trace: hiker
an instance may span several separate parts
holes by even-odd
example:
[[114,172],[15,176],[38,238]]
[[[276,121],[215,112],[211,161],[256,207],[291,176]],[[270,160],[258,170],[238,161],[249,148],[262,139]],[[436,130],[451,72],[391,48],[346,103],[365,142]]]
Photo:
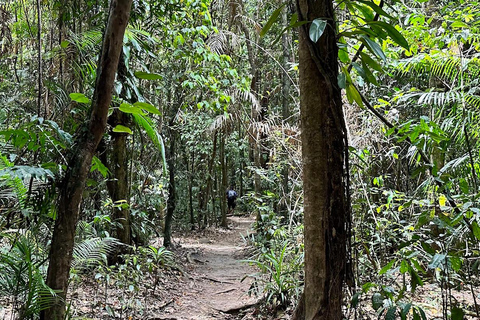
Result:
[[235,190],[234,191],[232,186],[230,186],[229,190],[227,190],[226,194],[228,205],[228,214],[232,214],[234,209],[236,205],[235,201],[238,196],[238,195]]

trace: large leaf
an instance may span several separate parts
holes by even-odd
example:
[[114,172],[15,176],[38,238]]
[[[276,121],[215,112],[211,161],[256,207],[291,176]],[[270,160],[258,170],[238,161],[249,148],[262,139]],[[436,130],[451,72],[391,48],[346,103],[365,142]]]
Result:
[[381,48],[379,44],[372,40],[367,36],[362,36],[361,38],[363,43],[367,46],[368,49],[378,57],[384,61],[386,61],[386,57],[385,54]]
[[274,11],[267,22],[262,29],[260,33],[260,37],[263,37],[269,30],[272,26],[275,21],[277,20],[280,13],[283,8],[286,4],[285,2],[283,5],[282,5]]
[[91,102],[90,99],[83,94],[81,93],[70,93],[69,95],[72,100],[78,102],[78,103],[82,103],[89,104]]
[[477,222],[478,221],[473,221],[471,225],[472,226],[472,230],[475,237],[476,238],[479,240],[480,240],[480,227]]
[[127,103],[122,103],[119,108],[119,110],[125,113],[136,114],[140,115],[144,115],[144,113],[141,108],[134,106],[131,105]]
[[159,110],[152,105],[144,102],[137,102],[133,104],[133,106],[138,107],[148,112],[153,114],[157,114],[160,115],[161,113]]
[[117,125],[114,129],[113,127],[113,132],[120,133],[126,133],[131,134],[133,133],[131,129],[125,126],[121,125]]
[[323,34],[327,24],[327,21],[319,18],[318,18],[314,20],[313,21],[309,30],[309,36],[312,41],[316,43],[320,38]]
[[382,21],[373,21],[368,23],[370,25],[377,25],[384,29],[388,34],[393,41],[399,45],[407,50],[411,50],[410,49],[408,42],[403,36],[393,25],[386,23]]
[[163,171],[166,176],[166,164],[165,149],[163,140],[159,133],[153,128],[151,124],[151,120],[148,118],[139,114],[133,114],[134,119],[135,121],[139,126],[143,128],[154,144],[158,149],[160,152],[162,157],[163,167]]
[[140,78],[138,79],[153,80],[161,80],[163,77],[161,75],[154,73],[150,73],[139,71],[138,71],[134,73],[135,77]]

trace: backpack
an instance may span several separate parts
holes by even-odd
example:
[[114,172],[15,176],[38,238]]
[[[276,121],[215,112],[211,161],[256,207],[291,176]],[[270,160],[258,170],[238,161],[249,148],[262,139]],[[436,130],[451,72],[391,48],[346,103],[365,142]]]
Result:
[[233,198],[234,200],[237,196],[237,193],[233,190],[228,190],[227,197],[229,198]]

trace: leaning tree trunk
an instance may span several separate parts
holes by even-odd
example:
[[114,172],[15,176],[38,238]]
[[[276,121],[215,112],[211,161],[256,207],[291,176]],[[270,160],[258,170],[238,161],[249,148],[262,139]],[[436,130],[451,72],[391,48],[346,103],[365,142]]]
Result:
[[347,236],[345,224],[348,210],[346,205],[344,175],[344,160],[346,140],[346,133],[342,108],[341,91],[337,84],[338,68],[334,13],[331,0],[299,0],[299,21],[312,21],[318,17],[328,22],[324,33],[316,44],[310,40],[308,25],[304,25],[299,34],[299,61],[303,172],[305,231],[305,319],[320,319],[331,320],[342,319],[342,291],[346,260],[346,244]]
[[60,292],[54,304],[42,313],[41,318],[49,320],[65,319],[65,300],[67,295],[69,274],[72,259],[75,231],[87,174],[90,168],[92,158],[105,130],[109,106],[111,102],[113,87],[120,54],[122,48],[124,32],[128,22],[132,0],[111,0],[110,14],[105,32],[100,60],[98,66],[96,84],[92,102],[90,120],[85,125],[76,140],[75,147],[71,154],[66,174],[62,182],[57,211],[57,217],[55,224],[49,257],[50,259],[47,277],[47,285],[51,288]]

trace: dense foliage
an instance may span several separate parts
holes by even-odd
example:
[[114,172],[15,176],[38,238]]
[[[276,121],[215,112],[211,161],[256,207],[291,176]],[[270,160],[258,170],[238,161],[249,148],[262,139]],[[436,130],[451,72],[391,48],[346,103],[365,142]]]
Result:
[[[158,269],[175,270],[174,255],[163,247],[148,246],[151,239],[174,231],[226,225],[225,191],[232,185],[240,195],[236,212],[256,215],[255,233],[244,237],[254,249],[249,261],[260,269],[251,292],[262,295],[270,313],[295,308],[303,288],[303,215],[301,146],[299,139],[297,28],[303,25],[293,2],[181,0],[157,1],[138,0],[134,4],[124,40],[108,128],[93,160],[83,199],[71,274],[72,287],[85,273],[94,272],[97,288],[122,287],[121,310],[112,310],[113,302],[103,306],[111,316],[133,314],[142,292],[154,291],[159,281]],[[336,1],[340,70],[338,85],[343,88],[349,138],[350,253],[346,313],[350,317],[377,313],[383,319],[427,318],[462,319],[467,314],[479,316],[480,226],[478,199],[480,153],[478,115],[479,107],[480,4],[475,1],[351,1]],[[87,116],[95,86],[97,63],[109,1],[72,0],[0,1],[0,252],[0,305],[12,305],[18,317],[32,319],[50,304],[55,293],[45,283],[48,253],[56,212],[56,202],[67,163],[67,157]],[[123,220],[115,219],[117,211],[128,212],[132,237],[127,251],[117,238]],[[318,18],[309,29],[312,42],[320,39],[326,23]],[[124,168],[127,195],[117,199],[118,166]],[[418,293],[427,287],[439,293],[430,305],[419,302]],[[455,289],[469,293],[468,302],[455,299]],[[139,277],[151,277],[152,287],[139,287]],[[128,154],[123,165],[117,160],[121,148]]]

